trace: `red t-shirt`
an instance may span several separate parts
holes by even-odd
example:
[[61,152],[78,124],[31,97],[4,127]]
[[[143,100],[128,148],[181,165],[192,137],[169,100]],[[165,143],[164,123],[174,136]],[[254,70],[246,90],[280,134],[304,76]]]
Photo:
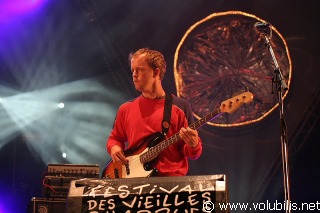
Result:
[[[162,125],[164,105],[165,99],[149,99],[140,95],[139,97],[120,106],[115,119],[113,128],[107,141],[107,150],[110,154],[111,146],[118,145],[124,149],[129,150],[136,147],[142,143],[146,143],[146,138],[157,132],[162,132]],[[186,175],[188,171],[188,159],[197,159],[202,154],[202,142],[200,138],[197,146],[193,148],[185,144],[183,140],[179,140],[163,150],[162,150],[153,166],[157,169],[159,176],[179,176]],[[193,122],[193,117],[190,105],[184,100],[176,96],[173,96],[173,100],[170,124],[170,128],[166,137],[166,140],[179,131],[182,127],[186,127]]]

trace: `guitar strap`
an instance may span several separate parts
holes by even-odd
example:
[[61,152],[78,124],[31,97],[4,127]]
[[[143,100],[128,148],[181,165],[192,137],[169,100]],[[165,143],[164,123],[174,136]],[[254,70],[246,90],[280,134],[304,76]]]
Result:
[[165,98],[164,111],[162,123],[162,134],[165,135],[166,135],[169,129],[170,125],[171,114],[172,104],[172,100],[173,98],[171,94],[167,95],[166,93]]

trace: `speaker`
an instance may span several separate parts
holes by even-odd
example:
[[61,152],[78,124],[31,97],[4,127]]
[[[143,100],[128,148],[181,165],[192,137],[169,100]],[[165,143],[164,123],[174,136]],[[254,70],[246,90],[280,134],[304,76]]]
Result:
[[27,209],[27,213],[62,213],[66,212],[66,199],[55,199],[37,198],[32,198],[29,204]]
[[225,206],[228,201],[228,197],[226,179],[226,175],[204,175],[202,176],[163,177],[132,178],[104,179],[93,179],[87,178],[71,181],[67,201],[67,213],[119,213],[117,212],[134,213],[140,212],[147,213],[167,213],[171,212],[175,213],[180,212],[188,213],[193,212],[202,212],[229,213],[229,208],[219,208]]

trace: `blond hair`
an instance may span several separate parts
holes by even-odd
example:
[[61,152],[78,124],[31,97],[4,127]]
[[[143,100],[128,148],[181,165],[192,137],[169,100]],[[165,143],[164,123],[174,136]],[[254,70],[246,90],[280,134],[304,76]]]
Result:
[[129,58],[129,64],[133,58],[136,58],[140,56],[141,55],[145,55],[146,57],[146,61],[151,68],[154,69],[159,68],[160,72],[160,79],[163,80],[166,69],[166,62],[164,58],[163,54],[158,51],[149,49],[150,48],[142,48],[133,53],[130,53]]

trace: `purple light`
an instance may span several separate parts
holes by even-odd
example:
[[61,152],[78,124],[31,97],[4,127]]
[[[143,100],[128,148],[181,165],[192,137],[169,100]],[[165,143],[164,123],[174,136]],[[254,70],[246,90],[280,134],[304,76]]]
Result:
[[[11,205],[7,203],[6,206],[3,202],[2,204],[2,201],[0,201],[0,213],[10,213],[13,211],[9,210],[10,206]],[[2,197],[1,200],[3,200]]]
[[15,12],[20,12],[27,11],[36,7],[42,3],[44,1],[42,0],[7,0],[2,2],[2,8],[3,8],[8,11]]
[[3,21],[11,19],[18,15],[20,15],[30,11],[32,11],[40,7],[46,0],[2,0],[0,4],[0,22]]
[[10,213],[25,212],[29,203],[29,201],[31,198],[29,200],[25,197],[15,193],[14,191],[13,193],[13,189],[11,186],[7,186],[11,184],[5,184],[0,182],[0,186],[2,190],[0,193],[0,213]]

